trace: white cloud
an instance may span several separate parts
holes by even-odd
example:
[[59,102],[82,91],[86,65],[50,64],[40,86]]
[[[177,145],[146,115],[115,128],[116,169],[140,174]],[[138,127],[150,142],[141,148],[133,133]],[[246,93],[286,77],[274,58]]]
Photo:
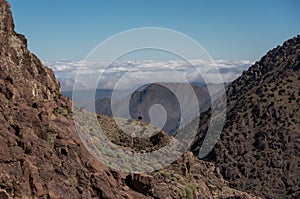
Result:
[[[158,61],[152,60],[128,61],[122,61],[118,60],[109,65],[110,61],[96,62],[72,61],[45,61],[44,64],[53,69],[57,77],[61,82],[62,86],[62,90],[68,90],[71,88],[70,83],[76,79],[78,71],[80,71],[80,75],[79,82],[82,87],[92,88],[97,83],[95,83],[102,74],[101,85],[97,85],[102,88],[114,88],[117,82],[122,78],[122,88],[131,87],[134,83],[134,81],[149,81],[154,80],[161,81],[183,81],[175,75],[180,75],[191,82],[203,83],[203,77],[208,81],[205,83],[221,83],[218,81],[228,82],[232,81],[237,77],[253,63],[247,60],[234,61],[222,60],[215,60],[213,64],[202,60],[189,60],[189,62],[181,60]],[[218,73],[218,70],[222,77],[222,80],[216,78]],[[127,77],[120,78],[126,74]]]

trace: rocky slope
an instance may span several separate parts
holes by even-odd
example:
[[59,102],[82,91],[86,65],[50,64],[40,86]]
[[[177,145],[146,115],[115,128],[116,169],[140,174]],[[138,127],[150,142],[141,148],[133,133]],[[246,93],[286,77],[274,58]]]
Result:
[[[207,159],[215,162],[220,169],[225,178],[230,182],[231,187],[268,198],[300,198],[300,36],[297,36],[267,53],[260,61],[255,63],[252,67],[230,85],[227,94],[227,118],[221,138]],[[197,152],[205,133],[206,124],[209,114],[205,113],[201,121],[199,138],[192,148],[193,152]]]
[[[168,171],[173,173],[177,172],[176,176],[170,180],[169,175],[158,172],[151,174],[129,173],[123,173],[110,169],[102,163],[96,160],[89,154],[76,133],[71,110],[72,105],[68,98],[63,97],[59,89],[60,85],[51,70],[43,66],[39,59],[28,50],[25,37],[15,32],[9,4],[4,0],[0,0],[0,144],[0,198],[85,198],[199,198],[253,198],[250,195],[230,188],[212,164],[190,158],[188,165],[195,161],[195,178],[191,166],[186,167],[186,161],[178,161]],[[103,122],[111,128],[111,132],[118,131],[107,122],[113,118],[108,118]],[[188,168],[184,173],[180,173],[182,167]]]
[[97,197],[115,198],[128,193],[122,192],[123,182],[119,179],[103,164],[94,160],[85,149],[76,133],[70,112],[71,108],[71,102],[62,96],[59,89],[59,83],[55,78],[52,70],[44,67],[38,58],[28,51],[25,37],[14,32],[14,25],[9,5],[6,1],[0,0],[0,6],[0,103],[0,141],[1,145],[0,156],[0,187],[2,195],[8,195],[12,198],[89,198]]

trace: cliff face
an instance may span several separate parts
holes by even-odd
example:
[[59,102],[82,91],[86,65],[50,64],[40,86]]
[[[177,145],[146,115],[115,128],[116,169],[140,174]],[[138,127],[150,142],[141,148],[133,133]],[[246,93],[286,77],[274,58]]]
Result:
[[29,104],[35,101],[48,100],[52,99],[60,93],[59,88],[60,87],[58,82],[55,78],[52,70],[42,66],[40,60],[27,49],[27,42],[24,36],[14,32],[14,26],[11,12],[8,5],[5,1],[1,1],[0,41],[0,48],[1,56],[0,54],[1,70],[0,77],[6,81],[1,83],[1,93],[5,94],[6,98],[14,103],[15,102],[22,102]]
[[40,60],[28,51],[25,36],[15,33],[12,15],[9,4],[5,0],[0,0],[0,125],[0,141],[1,145],[0,156],[0,189],[3,194],[15,198],[30,198],[34,197],[51,198],[89,198],[98,196],[114,198],[126,193],[121,193],[121,180],[114,176],[107,167],[92,158],[83,146],[76,133],[71,116],[71,104],[69,100],[61,95],[59,83],[55,78],[52,70],[43,66]]
[[[150,175],[121,173],[110,169],[100,162],[95,160],[87,151],[76,133],[71,110],[72,105],[68,98],[63,97],[59,89],[59,83],[55,78],[52,70],[43,66],[40,60],[28,50],[25,37],[15,32],[9,4],[4,0],[0,0],[0,198],[85,198],[183,198],[217,198],[234,197],[252,198],[249,194],[231,189],[226,182],[212,164],[197,160],[193,157],[188,158],[195,171],[186,171],[186,160],[180,160],[169,168],[168,173],[178,172],[174,178],[159,172]],[[108,120],[106,127],[113,128]],[[117,129],[111,129],[111,132],[120,131]]]
[[[227,119],[222,133],[221,138],[208,158],[210,160],[216,162],[225,178],[229,181],[231,186],[235,188],[268,198],[298,198],[300,194],[300,101],[300,36],[297,36],[267,53],[264,57],[230,85],[227,94],[228,99],[227,114]],[[199,137],[193,148],[194,152],[198,150],[201,139],[205,132],[206,122],[202,120]],[[202,118],[208,118],[205,114]]]

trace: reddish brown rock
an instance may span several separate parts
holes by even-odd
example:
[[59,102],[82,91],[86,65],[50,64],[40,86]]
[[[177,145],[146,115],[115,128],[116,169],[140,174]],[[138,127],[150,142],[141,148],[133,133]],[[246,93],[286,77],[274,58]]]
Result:
[[152,192],[154,185],[154,178],[153,176],[141,173],[132,173],[126,177],[126,183],[132,188],[145,195],[147,195],[151,192]]
[[100,195],[107,198],[117,198],[119,194],[119,186],[123,186],[122,180],[115,179],[106,166],[98,162],[94,164],[86,164],[90,162],[96,162],[82,144],[76,133],[70,111],[72,105],[69,100],[61,95],[59,82],[55,78],[52,70],[43,66],[40,60],[27,49],[27,42],[25,37],[14,32],[14,26],[9,4],[5,0],[0,0],[0,106],[0,139],[1,143],[0,158],[0,187],[4,190],[1,194],[5,193],[12,198],[30,198],[34,197],[49,198],[92,198]]
[[9,199],[9,197],[8,193],[4,190],[0,189],[0,199]]

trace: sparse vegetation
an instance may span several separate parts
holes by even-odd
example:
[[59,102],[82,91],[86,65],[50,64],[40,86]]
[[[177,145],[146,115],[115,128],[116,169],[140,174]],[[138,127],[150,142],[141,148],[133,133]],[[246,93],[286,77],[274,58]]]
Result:
[[58,114],[63,114],[63,108],[62,107],[58,107],[56,111],[57,111]]
[[47,133],[47,142],[52,145],[54,143],[54,139],[51,133]]
[[162,170],[158,172],[160,173],[160,174],[169,179],[171,179],[171,174],[169,172]]
[[76,177],[71,177],[64,181],[64,182],[67,186],[74,187],[76,187],[78,183],[78,181]]
[[55,131],[56,130],[48,125],[46,125],[46,131],[50,133],[54,133]]
[[10,100],[8,98],[4,97],[4,104],[6,104],[6,105],[10,103]]
[[285,92],[287,90],[283,89],[281,89],[277,92],[279,93],[277,94],[282,96]]
[[194,196],[193,191],[189,186],[185,186],[184,192],[186,193],[183,195],[187,196],[185,197],[189,199],[194,199]]

